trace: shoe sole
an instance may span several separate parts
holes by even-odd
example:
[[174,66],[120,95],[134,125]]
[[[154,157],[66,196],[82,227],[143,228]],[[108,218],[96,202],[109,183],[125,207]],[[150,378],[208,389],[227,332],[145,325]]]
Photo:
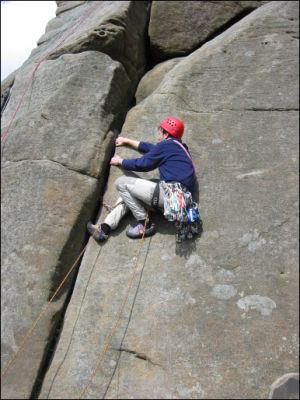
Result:
[[156,229],[151,227],[150,228],[146,230],[145,234],[131,235],[127,233],[129,232],[126,232],[126,234],[129,238],[134,239],[139,239],[145,237],[153,236],[156,232]]

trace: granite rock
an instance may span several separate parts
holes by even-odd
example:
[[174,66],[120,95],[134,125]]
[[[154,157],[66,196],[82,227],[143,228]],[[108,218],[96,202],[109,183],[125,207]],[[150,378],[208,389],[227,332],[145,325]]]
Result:
[[[176,115],[185,121],[184,141],[188,144],[195,162],[199,184],[200,211],[204,222],[204,234],[193,242],[176,245],[173,226],[158,215],[153,217],[158,229],[157,235],[139,242],[128,239],[124,231],[133,218],[127,216],[105,244],[99,245],[91,238],[82,263],[53,360],[45,378],[40,398],[110,398],[263,398],[268,396],[270,386],[280,373],[296,370],[298,363],[298,229],[297,225],[298,193],[298,57],[298,2],[284,1],[265,4],[178,63],[164,78],[154,91],[127,114],[121,135],[137,140],[156,141],[156,127],[167,115]],[[118,168],[111,168],[105,199],[111,205],[117,199],[114,182],[123,172]],[[117,153],[126,158],[138,157],[136,151],[119,147]],[[156,177],[151,172],[140,177]]]
[[[4,81],[1,90],[1,100],[6,106],[1,116],[1,147],[2,233],[1,238],[2,268],[2,366],[5,375],[2,379],[2,398],[29,398],[35,396],[47,358],[51,357],[51,344],[71,292],[76,272],[72,273],[61,292],[48,307],[23,348],[22,343],[43,309],[78,256],[86,240],[86,224],[95,214],[106,179],[110,158],[114,148],[115,129],[121,126],[133,97],[137,82],[145,67],[144,42],[147,14],[147,2],[97,2],[91,1],[73,7],[69,4],[59,4],[70,8],[57,13],[57,17],[50,21],[45,34],[24,64]],[[107,28],[103,45],[103,38],[96,35]],[[94,37],[98,38],[101,45],[95,45]],[[14,362],[6,367],[16,354]]]
[[236,19],[241,18],[251,11],[268,2],[266,1],[171,1],[152,1],[151,12],[149,27],[150,46],[152,57],[158,62],[169,58],[188,55],[213,36],[218,34],[223,29],[236,22]]
[[164,78],[166,74],[183,59],[179,57],[177,58],[173,58],[164,62],[158,64],[144,75],[140,81],[135,96],[137,104],[138,103],[143,100],[154,91]]

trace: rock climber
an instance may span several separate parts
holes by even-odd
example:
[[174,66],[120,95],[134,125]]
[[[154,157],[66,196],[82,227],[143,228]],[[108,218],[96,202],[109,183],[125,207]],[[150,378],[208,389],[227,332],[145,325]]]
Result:
[[[127,145],[145,154],[139,158],[133,159],[124,159],[117,155],[113,156],[110,162],[111,166],[121,166],[124,170],[142,172],[150,171],[159,168],[160,180],[166,182],[178,182],[189,191],[193,194],[194,192],[196,179],[194,166],[187,146],[181,141],[184,131],[184,123],[179,119],[175,117],[168,117],[161,122],[158,128],[158,144],[153,144],[146,142],[134,140],[119,136],[115,143],[117,147]],[[159,185],[154,181],[123,175],[116,180],[115,184],[120,197],[117,201],[115,206],[105,219],[103,223],[99,225],[93,225],[90,221],[87,225],[88,232],[98,241],[102,242],[106,240],[112,230],[116,229],[120,221],[129,209],[137,221],[136,225],[128,229],[126,233],[129,238],[140,238],[150,236],[156,233],[155,225],[149,220],[147,211],[145,206],[155,206],[159,209],[164,210],[164,194],[162,190],[159,191]]]

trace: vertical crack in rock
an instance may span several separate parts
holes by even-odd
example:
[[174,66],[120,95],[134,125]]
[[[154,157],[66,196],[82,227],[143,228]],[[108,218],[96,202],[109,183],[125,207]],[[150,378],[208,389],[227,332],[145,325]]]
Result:
[[146,62],[144,74],[143,77],[149,70],[153,69],[156,64],[152,58],[151,55],[151,49],[149,31],[149,25],[150,21],[151,13],[152,2],[150,2],[149,6],[147,22],[146,21],[147,27],[147,28],[145,32],[145,54]]
[[[212,182],[215,185],[211,187],[209,186],[206,187],[204,185],[212,176],[203,176],[203,188],[214,200],[212,206],[208,200],[208,208],[206,212],[208,217],[207,217],[208,222],[207,222],[208,229],[207,229],[208,233],[212,233],[211,242],[209,243],[208,241],[206,245],[205,240],[201,250],[201,260],[203,256],[204,259],[209,259],[210,255],[213,253],[212,263],[219,265],[218,257],[223,257],[223,245],[226,252],[227,242],[221,238],[219,239],[219,237],[222,233],[216,230],[219,229],[218,226],[222,225],[226,227],[226,222],[229,221],[231,225],[231,232],[236,232],[236,223],[234,218],[239,216],[238,212],[240,212],[240,218],[238,219],[239,226],[238,227],[243,232],[244,229],[249,229],[251,234],[250,237],[253,237],[252,230],[257,229],[257,238],[254,236],[255,240],[265,234],[270,234],[273,231],[272,225],[271,227],[265,228],[265,220],[263,219],[258,221],[258,219],[260,216],[257,212],[254,217],[252,216],[252,210],[248,212],[248,210],[246,216],[245,216],[244,208],[240,210],[235,209],[232,211],[232,199],[228,198],[228,205],[226,203],[225,212],[222,206],[220,210],[216,204],[218,201],[219,192],[215,190],[217,182],[219,184],[219,179],[224,178],[224,187],[220,184],[220,187],[218,186],[217,189],[224,190],[225,191],[228,190],[226,178],[228,177],[226,170],[220,174],[221,178],[218,177],[218,180]],[[148,349],[152,342],[150,341],[147,345],[146,338],[140,337],[140,340],[143,340],[142,347],[139,346],[138,349],[131,340],[129,340],[129,334],[128,334],[129,324],[131,329],[133,329],[134,322],[139,323],[139,320],[135,321],[132,319],[134,307],[137,307],[136,300],[138,294],[141,296],[141,289],[140,289],[141,280],[143,279],[143,272],[147,261],[149,264],[148,252],[144,255],[144,264],[141,266],[138,273],[139,277],[136,277],[135,293],[132,293],[133,301],[128,306],[129,315],[124,323],[125,325],[121,332],[119,332],[119,336],[118,343],[114,345],[115,349],[110,349],[115,351],[113,359],[116,361],[116,363],[113,370],[109,369],[110,372],[108,375],[107,371],[104,374],[103,371],[100,373],[99,371],[100,381],[94,381],[94,389],[96,391],[98,385],[103,389],[97,391],[97,397],[100,396],[102,397],[102,390],[104,392],[102,385],[104,384],[105,392],[103,398],[107,396],[108,398],[113,386],[117,379],[117,375],[121,368],[121,355],[123,353],[123,357],[127,359],[128,356],[134,361],[133,364],[135,364],[135,358],[149,363],[149,368],[152,365],[160,365],[154,362],[148,355]],[[190,358],[191,361],[190,363],[191,365],[186,364],[186,366],[176,366],[178,369],[174,372],[179,373],[182,372],[182,368],[184,368],[184,372],[186,372],[186,375],[189,374],[188,382],[181,378],[177,386],[179,386],[178,393],[180,394],[180,397],[195,397],[199,396],[202,390],[200,386],[198,386],[199,376],[201,376],[201,366],[200,364],[197,366],[197,362],[198,362],[197,355],[194,357],[194,349],[199,347],[199,342],[201,344],[201,336],[208,340],[205,342],[205,347],[203,346],[202,351],[203,351],[203,358],[205,362],[207,361],[210,368],[215,369],[217,367],[222,367],[216,364],[209,364],[211,360],[211,352],[208,349],[213,345],[215,338],[209,335],[210,332],[210,325],[211,323],[214,323],[219,320],[216,318],[219,314],[211,313],[215,315],[201,314],[203,310],[202,303],[196,304],[194,306],[196,311],[199,310],[200,313],[195,321],[195,317],[192,322],[188,321],[188,324],[192,324],[192,327],[196,326],[196,333],[199,332],[199,338],[195,335],[195,338],[192,339],[196,341],[190,341],[191,343],[187,347],[182,350],[180,349],[174,357],[179,358],[180,357]],[[199,283],[195,279],[193,275],[189,280],[185,280],[185,274],[183,278],[177,276],[176,271],[181,271],[182,269],[180,264],[181,260],[174,260],[174,267],[177,269],[170,268],[170,275],[166,275],[168,279],[170,277],[171,278],[168,283],[173,290],[173,285],[174,285],[174,296],[178,296],[177,292],[175,292],[177,280],[180,279],[178,286],[179,287],[186,284],[187,281],[189,285],[189,291],[192,294],[194,292],[196,293],[199,290]],[[245,143],[249,144],[252,151],[256,151],[256,147],[252,147],[252,140],[256,142],[256,133],[252,136],[253,126],[257,127],[256,121],[253,123],[254,115],[251,114],[249,117],[247,112],[247,118],[241,119],[241,125],[245,125],[245,127],[239,128],[241,131],[237,130],[236,136],[233,136],[233,138],[240,137],[245,139]],[[266,281],[263,280],[264,278],[262,274],[259,274],[258,279],[254,276],[253,281],[248,279],[250,275],[252,280],[252,266],[244,273],[244,271],[241,272],[243,274],[243,279],[239,283],[242,289],[244,286],[249,287],[252,282],[257,283],[258,288],[272,290],[272,280],[270,286],[264,286],[265,282],[269,282],[269,279],[266,274]],[[53,388],[58,394],[65,389],[65,390],[72,390],[72,387],[76,387],[77,385],[80,385],[80,380],[83,378],[77,375],[76,380],[74,381],[74,375],[67,381],[64,376],[56,380]],[[207,137],[207,142],[204,141],[205,147],[207,145],[208,149],[211,150],[211,155],[215,153],[210,146],[211,132],[212,128],[215,128],[216,126],[223,129],[232,128],[231,124],[227,125],[227,120],[220,120],[220,125],[215,125],[214,118],[208,119],[208,122],[204,121],[204,127],[206,122],[210,126],[207,128],[207,133],[205,133],[205,141]],[[224,260],[229,266],[232,266],[232,269],[237,268],[239,264],[235,263],[236,260],[233,259],[236,258],[236,252],[240,251],[240,249],[248,246],[248,243],[242,242],[240,245],[233,247],[233,251],[231,251],[233,257]],[[222,31],[219,29],[218,34],[217,31],[214,32],[214,38],[216,35],[221,33],[229,27],[248,14],[250,10],[244,11],[222,27]],[[281,134],[279,130],[277,131],[277,123],[281,130],[281,122],[274,121],[274,127],[276,122],[276,133],[278,136],[275,136],[275,139],[273,139],[274,135],[270,133],[267,129],[265,135],[262,139],[265,139],[269,141],[267,143],[272,143],[272,141],[279,140],[279,134]],[[137,127],[134,126],[135,119],[138,120],[138,115],[133,115],[132,120],[129,121],[125,127],[124,131],[126,131],[126,126],[131,133],[131,129],[134,133],[133,136],[135,139],[139,134]],[[268,213],[268,210],[270,204],[273,206],[272,201],[274,199],[265,195],[264,191],[260,196],[255,197],[256,203],[262,199],[266,202],[262,202],[263,207],[265,205]],[[209,165],[205,167],[206,169],[213,165],[213,166],[220,163],[220,170],[222,165],[223,153],[220,158],[219,157],[215,159],[211,157],[213,159],[209,160],[205,158],[203,160],[203,164]],[[254,96],[253,102],[249,102],[249,105],[246,106],[252,111],[263,111],[263,107],[259,103],[255,109],[252,106],[256,104],[256,100],[258,96],[256,97],[256,92],[252,92],[251,90],[249,95]],[[67,352],[61,356],[65,357],[66,363],[63,364],[65,368],[69,368],[70,371],[78,359],[76,351],[78,348],[74,350],[75,356],[74,359],[68,364],[68,347]],[[258,259],[262,263],[265,262],[266,265],[265,271],[268,273],[270,270],[273,270],[273,265],[269,264],[269,253],[265,253],[265,258],[261,258],[258,256]],[[194,90],[196,92],[196,89],[200,89],[204,88],[205,90],[206,86],[197,86],[198,75],[195,79],[195,81],[191,80],[189,89],[192,92]],[[293,132],[289,133],[293,127],[291,122],[291,127],[289,125],[285,136],[282,133],[280,143],[284,143],[285,140],[288,140]],[[265,327],[264,324],[265,321],[262,321],[262,324],[260,325],[257,324],[257,338],[265,332],[265,329],[268,329],[268,326]],[[240,149],[239,147],[234,147],[230,149],[229,157],[232,155],[232,158],[236,162],[240,160],[235,154]],[[254,389],[259,392],[259,389],[248,388],[247,385],[244,385],[245,397],[251,397],[251,393],[254,393]],[[239,201],[239,204],[244,204],[242,202],[247,195],[248,196],[248,191],[242,192],[241,195],[239,194],[240,197],[233,197],[234,200],[236,199]],[[234,326],[234,329],[238,329],[241,320],[237,320],[237,324],[235,325],[235,316],[233,316],[234,319],[229,319],[229,324],[233,324],[228,327],[231,328]],[[276,356],[281,353],[276,352],[276,348],[272,354],[272,349],[267,347],[261,347],[264,355],[266,351],[271,350],[270,357]],[[177,324],[180,328],[174,327],[174,337],[177,337],[177,332],[181,334],[185,334],[185,330],[181,330],[180,324]],[[249,160],[247,158],[245,163],[246,166],[257,165],[257,162],[253,162],[258,160],[249,158]],[[261,361],[250,357],[251,368],[255,368],[258,364]],[[236,342],[233,341],[232,344],[229,339],[229,350],[234,352],[230,354],[235,354],[234,350],[236,348]],[[273,102],[270,102],[270,107],[274,107],[276,110],[281,110],[281,103],[279,102],[273,104]],[[160,258],[160,249],[156,250],[156,254],[150,257],[152,262],[156,262],[156,257]],[[249,347],[246,346],[241,350],[246,357],[249,356]],[[220,91],[219,96],[222,96],[225,93],[226,96],[228,90],[227,87],[224,87],[221,85],[221,88],[223,91]],[[155,118],[149,113],[151,115],[147,116],[147,121],[145,125],[152,123]],[[113,240],[110,245],[111,247],[108,248],[108,253],[115,250],[115,243]],[[278,225],[273,227],[278,229],[280,226],[282,226],[288,222],[286,219],[279,222]],[[126,379],[126,382],[128,382],[128,377],[131,378],[135,372],[134,368],[129,371],[132,375],[128,374],[127,377],[124,377],[124,380]],[[161,104],[156,104],[154,109],[157,114],[161,111]],[[191,128],[198,126],[198,121],[193,121],[191,117]],[[221,109],[223,104],[222,102],[211,103],[215,106],[216,103],[216,107]],[[270,18],[270,15],[268,14],[262,17],[262,22],[258,19],[258,21],[261,23],[266,21],[266,18]],[[247,383],[247,376],[240,374],[239,378]],[[209,381],[210,390],[214,390],[214,380]],[[173,264],[173,261],[172,262],[171,251],[173,254],[173,249],[168,253],[170,264]],[[270,371],[267,372],[270,373],[270,376],[273,375],[276,368],[271,366]],[[230,391],[234,392],[235,389],[228,388],[226,396],[230,397]],[[224,75],[224,79],[228,77],[234,77],[234,71],[228,75]],[[204,316],[210,324],[201,324]],[[196,372],[193,378],[193,372],[196,371],[195,365],[200,369],[199,375]],[[215,92],[208,91],[208,98],[214,96]],[[242,136],[242,134],[246,130],[249,131],[251,135],[248,137],[248,135]],[[220,342],[220,348],[223,352],[228,352],[228,348],[223,348]],[[282,209],[287,208],[285,203],[281,206],[277,210],[282,211]],[[175,83],[170,83],[170,92],[173,86],[175,86],[178,81],[175,80]],[[103,260],[106,261],[109,258],[110,254],[103,256],[102,262]],[[150,104],[149,108],[146,107],[142,110],[144,112],[152,109]],[[222,219],[225,212],[228,213],[227,219]],[[244,335],[239,338],[241,341],[240,343],[244,343]],[[230,135],[227,136],[224,133],[224,139],[228,139],[229,143]],[[273,23],[273,19],[271,19],[270,25],[271,23],[273,24],[278,21],[275,18]],[[230,339],[230,334],[232,337],[230,329],[228,329],[228,338]],[[201,54],[199,55],[199,59],[198,58],[194,60],[195,64],[199,61]],[[237,103],[229,104],[228,107],[234,107]],[[269,152],[264,153],[261,155],[269,157]],[[203,293],[203,297],[200,299],[206,302],[206,299],[203,298],[207,295]],[[216,248],[215,242],[218,242],[220,245],[218,249]],[[109,283],[110,275],[107,273],[106,278]],[[183,86],[185,82],[180,80],[180,86]],[[246,259],[242,253],[240,258],[242,260]],[[284,249],[284,252],[282,252],[283,258],[287,254]],[[197,271],[200,275],[205,268],[200,269],[199,272]],[[274,214],[270,212],[270,216],[277,215],[275,210]],[[148,251],[150,247],[151,238],[148,243]],[[274,243],[274,249],[277,243],[278,243],[277,238]],[[228,49],[235,49],[234,46],[231,47],[229,46],[227,47]],[[256,266],[253,266],[253,271],[256,272]],[[164,347],[159,344],[157,346],[161,349]],[[195,147],[199,151],[199,143]],[[241,152],[241,160],[244,161],[242,157],[244,153]],[[129,393],[131,397],[134,396],[133,392]],[[265,103],[268,103],[268,97],[266,97]],[[270,320],[270,330],[273,325]],[[140,332],[135,330],[134,334],[138,334]],[[291,359],[291,365],[294,365],[293,359]],[[184,325],[183,328],[187,326],[187,329],[189,329],[188,325],[181,324]],[[272,78],[272,81],[276,79],[276,75]],[[262,121],[263,122],[261,126],[264,127],[265,121]],[[151,281],[148,284],[151,288],[152,282]],[[163,283],[159,289],[164,288]],[[127,353],[129,355],[124,357],[124,353]],[[270,155],[270,160],[272,160],[273,155]],[[240,75],[244,79],[244,73]],[[237,84],[237,88],[240,88],[240,84]],[[216,121],[218,119],[218,115],[215,116]],[[256,29],[256,25],[254,24],[253,29]],[[283,71],[279,68],[280,74]],[[236,87],[233,85],[233,90],[236,89]],[[262,184],[255,187],[262,187]],[[231,223],[230,218],[234,217]],[[267,232],[265,232],[262,229],[267,229]],[[207,305],[210,306],[210,299]],[[174,308],[177,307],[177,304],[174,304]],[[179,316],[180,311],[176,310]],[[258,147],[263,148],[263,144]],[[229,154],[225,153],[225,158]],[[270,187],[270,192],[274,186]],[[288,329],[293,328],[293,326],[288,327]],[[291,180],[291,186],[294,181]],[[233,359],[238,362],[239,359]],[[202,369],[205,369],[206,363]],[[285,103],[282,101],[283,107]],[[260,74],[261,70],[260,69],[258,71]],[[287,236],[287,241],[290,238]],[[152,296],[152,291],[149,296]],[[158,335],[161,332],[158,330]],[[229,89],[229,96],[231,93]],[[167,242],[163,243],[165,246]],[[277,265],[275,260],[275,267]],[[277,321],[282,322],[280,320],[274,320]],[[205,330],[208,325],[207,331]],[[240,55],[238,51],[238,57]],[[282,53],[284,56],[286,53]],[[173,103],[169,101],[169,104]],[[201,138],[200,143],[202,145]],[[262,168],[266,164],[263,164]],[[266,221],[270,219],[266,218]],[[213,232],[212,229],[216,229]],[[146,294],[145,290],[143,294]],[[79,346],[83,343],[79,343]],[[79,348],[80,352],[82,348]],[[154,360],[154,361],[160,361],[160,360]],[[56,364],[53,369],[56,368]],[[258,379],[256,375],[255,379]],[[204,152],[201,153],[203,156]],[[133,317],[139,318],[138,316]],[[157,333],[154,331],[153,334]],[[267,65],[268,65],[268,60],[267,60]],[[136,131],[136,136],[134,136]],[[255,212],[257,208],[254,209]],[[223,232],[228,232],[225,230]],[[126,241],[124,247],[126,246]],[[293,263],[293,258],[291,264]],[[124,373],[125,373],[125,368],[124,368]],[[248,64],[251,66],[251,63]],[[195,85],[195,88],[192,85]],[[289,103],[286,104],[289,106]],[[244,169],[241,170],[244,172]],[[228,242],[231,244],[231,241]],[[202,264],[199,266],[202,267]],[[197,315],[197,312],[194,315]],[[125,366],[128,367],[128,364]],[[263,68],[265,65],[263,64]],[[199,73],[199,77],[201,74]],[[210,76],[208,75],[208,79]],[[168,86],[166,85],[166,89]],[[170,97],[170,93],[168,93]],[[265,98],[263,97],[263,101]],[[270,149],[270,153],[272,149]],[[273,261],[271,257],[271,261]],[[157,318],[159,318],[159,314]],[[164,368],[162,366],[159,367]],[[275,186],[276,189],[278,188]],[[275,208],[276,204],[274,205]],[[288,248],[289,251],[290,247]],[[68,346],[69,342],[67,343]]]
[[[105,158],[102,162],[101,169],[103,172],[98,180],[98,184],[94,192],[82,205],[81,211],[78,216],[72,228],[68,239],[64,247],[62,248],[60,256],[55,272],[52,277],[52,286],[49,293],[49,300],[53,295],[58,285],[74,263],[81,250],[87,243],[89,239],[89,235],[86,232],[81,241],[77,239],[77,243],[75,247],[79,250],[75,254],[74,249],[74,243],[76,243],[76,238],[78,230],[80,227],[82,219],[87,212],[84,210],[89,210],[92,206],[94,209],[90,214],[93,221],[101,209],[100,201],[104,194],[109,176],[110,168],[110,160],[115,150],[114,144],[118,131],[114,129],[114,133],[111,140],[112,144],[108,146]],[[56,302],[68,288],[67,285],[59,291],[55,298]],[[80,263],[79,266],[76,268],[77,272],[72,274],[72,278],[69,277],[69,281],[74,279],[74,284],[75,284],[77,273],[80,267]],[[70,260],[70,256],[73,252],[73,256]]]
[[[53,335],[51,339],[51,335],[48,337],[52,340],[49,342],[44,354],[44,358],[41,364],[43,364],[43,368],[40,368],[40,374],[38,374],[37,378],[30,397],[32,400],[39,397],[46,372],[51,363],[54,356],[56,346],[58,343],[63,327],[64,317],[67,310],[68,305],[71,299],[73,291],[75,284],[75,279],[74,284],[72,290],[69,295],[64,308],[56,320],[56,325],[54,326],[52,331]],[[75,323],[73,329],[69,344],[68,349],[62,362],[58,368],[51,385],[48,393],[47,398],[49,398],[55,379],[68,353],[69,348],[71,344],[76,325],[80,315],[83,302],[85,296],[84,296],[81,303],[79,312]],[[93,270],[101,251],[98,252],[98,253],[86,285],[86,291],[89,284],[90,279],[92,275]]]
[[51,322],[52,322],[52,327],[49,334],[47,342],[37,375],[36,379],[33,386],[31,394],[29,398],[32,399],[38,399],[40,392],[44,379],[44,377],[51,362],[53,358],[55,351],[63,326],[64,316],[70,300],[72,295],[73,288],[69,293],[62,309],[53,315]]
[[15,81],[15,77],[17,70],[13,73],[12,73],[6,78],[1,83],[1,118],[4,111],[7,106],[10,99],[11,91]]
[[[54,314],[51,321],[52,327],[48,336],[44,352],[36,378],[31,392],[30,399],[38,398],[40,393],[45,376],[54,356],[55,352],[63,327],[65,314],[72,296],[82,259],[78,260],[78,264],[68,278],[67,282],[57,294],[54,299],[55,302],[61,297],[63,293],[68,292],[65,301],[61,310]],[[68,240],[61,252],[60,260],[54,275],[52,277],[52,288],[49,293],[49,299],[52,297],[56,289],[75,261],[79,254],[74,255],[71,260],[69,254],[74,243],[74,238],[78,229],[78,225],[82,217],[80,212],[77,220],[72,229]],[[109,162],[115,150],[114,146],[107,152],[107,156],[103,163],[103,169],[104,173],[99,180],[99,184],[96,191],[97,201],[98,206],[96,206],[91,219],[95,219],[96,215],[101,211],[101,204],[99,207],[99,202],[105,192],[106,186],[109,178],[110,166]],[[84,248],[89,239],[89,235],[85,234],[82,240],[81,246],[76,246],[76,248]],[[114,137],[119,133],[115,128],[114,133]],[[83,204],[82,210],[89,205]]]
[[2,95],[1,93],[1,117],[9,101],[11,92],[11,87],[10,87],[5,90],[4,91]]
[[[65,289],[69,288],[69,292],[63,308],[53,319],[54,322],[52,330],[49,335],[48,343],[45,349],[43,360],[42,360],[38,375],[31,394],[31,398],[38,398],[43,382],[45,376],[53,358],[58,341],[63,328],[64,317],[74,289],[78,272],[80,268],[80,262],[73,274],[72,281]],[[106,166],[101,167],[103,171],[107,171],[105,175],[101,180],[99,192],[100,192],[99,200],[102,198],[106,190],[107,183],[109,178],[110,168],[109,162],[115,151],[115,146],[112,146],[111,151],[107,152],[108,155],[105,161]],[[151,239],[150,239],[149,244],[137,288],[130,313],[129,319],[122,339],[121,346],[125,338],[128,327],[131,319],[132,313],[139,288],[150,245]],[[119,132],[118,130],[123,124],[127,115],[131,108],[135,106],[135,100],[133,95],[132,97],[132,101],[127,112],[116,120],[117,129],[113,129],[114,135],[114,139],[118,136]],[[145,355],[140,353],[135,352],[136,357],[149,362],[154,365],[161,366],[155,363]],[[107,31],[99,29],[93,33],[101,38],[107,36]],[[123,22],[113,19],[113,20],[108,21],[118,26],[123,26]],[[96,208],[93,214],[93,220],[101,211],[101,206]],[[104,396],[105,397],[117,368],[118,362],[111,378]],[[147,57],[147,64],[149,64],[150,54],[150,50],[146,51]],[[89,48],[83,50],[85,51],[91,49],[91,41],[89,41]],[[98,49],[92,44],[93,49],[100,51],[100,49]],[[76,224],[75,224],[72,231],[76,232]],[[150,15],[149,12],[147,25],[149,23]],[[149,44],[150,40],[148,36],[148,48]],[[85,239],[85,244],[89,238],[89,237]],[[63,249],[62,254],[67,253]],[[59,281],[56,276],[55,282]],[[73,243],[71,239],[69,243]],[[65,263],[61,262],[62,266]]]
[[[123,41],[124,32],[127,20],[125,22],[112,18],[95,30],[82,42],[82,46],[63,48],[59,56],[68,53],[75,53],[93,50],[109,55],[113,60],[117,59],[130,77],[131,83],[131,89],[123,93],[128,93],[128,103],[115,107],[110,95],[116,96],[116,93],[109,93],[103,106],[104,111],[113,115],[107,125],[112,125],[118,129],[123,125],[126,116],[131,106],[130,102],[134,102],[134,93],[137,81],[144,69],[144,62],[140,54],[141,60],[135,63],[130,54],[126,53]],[[49,294],[45,294],[51,298],[77,258],[81,250],[89,239],[84,226],[87,218],[94,219],[101,209],[98,202],[104,194],[110,171],[110,166],[109,162],[115,150],[113,143],[117,134],[115,131],[113,136],[107,138],[108,143],[101,144],[105,150],[105,156],[99,163],[101,174],[92,192],[79,207],[79,211],[67,237],[58,251],[60,256],[53,266],[54,271],[51,278]],[[32,379],[24,390],[30,390],[26,396],[33,398],[38,398],[47,372],[54,356],[64,323],[65,314],[72,296],[80,265],[80,259],[78,263],[53,301],[57,302],[64,294],[63,303],[52,317],[41,350],[42,357],[38,359],[38,367],[35,371]],[[1,96],[1,115],[9,101],[12,83],[6,84]],[[49,119],[46,114],[42,114],[42,118]],[[22,386],[22,380],[15,384]],[[134,2],[129,2],[133,8],[135,7]],[[135,41],[138,43],[142,42],[143,38]],[[30,92],[29,105],[31,101]],[[132,35],[135,40],[136,36]]]
[[[68,292],[62,309],[55,314],[52,319],[52,327],[49,334],[40,366],[32,390],[30,397],[31,399],[38,398],[40,394],[44,379],[53,359],[55,352],[63,327],[65,314],[72,296],[76,281],[80,268],[82,256],[65,284],[57,294],[54,299],[56,302],[64,293]],[[113,134],[112,145],[108,146],[108,150],[101,166],[101,170],[104,171],[99,178],[99,183],[93,195],[96,197],[97,204],[91,216],[91,220],[95,220],[101,213],[102,207],[99,203],[106,190],[110,172],[110,161],[115,151],[115,147],[114,143],[125,120],[127,114],[135,104],[130,104],[127,113],[118,116],[114,122],[115,128],[111,127],[110,130]],[[66,275],[77,258],[79,253],[74,255],[70,262],[70,251],[74,244],[74,239],[78,230],[78,226],[82,217],[82,211],[78,217],[72,229],[68,240],[61,252],[60,259],[55,272],[52,277],[52,287],[49,293],[49,299],[52,297],[60,283]],[[82,249],[87,243],[89,239],[89,235],[85,234],[80,244],[75,247]],[[83,211],[89,204],[83,204],[82,209]],[[133,302],[132,310],[134,305]],[[134,102],[134,97],[132,101]],[[124,338],[126,333],[125,331]]]

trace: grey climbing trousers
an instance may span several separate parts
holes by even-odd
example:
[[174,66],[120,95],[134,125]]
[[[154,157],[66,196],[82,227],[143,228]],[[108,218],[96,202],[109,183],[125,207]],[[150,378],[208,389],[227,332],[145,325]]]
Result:
[[[116,203],[117,205],[109,214],[105,219],[104,223],[108,224],[112,230],[117,228],[118,225],[123,216],[130,210],[137,220],[144,220],[147,216],[147,212],[144,204],[150,206],[151,204],[153,195],[157,182],[128,176],[122,176],[115,181],[116,187],[120,197],[118,199]],[[158,206],[163,209],[163,193],[160,193]]]

